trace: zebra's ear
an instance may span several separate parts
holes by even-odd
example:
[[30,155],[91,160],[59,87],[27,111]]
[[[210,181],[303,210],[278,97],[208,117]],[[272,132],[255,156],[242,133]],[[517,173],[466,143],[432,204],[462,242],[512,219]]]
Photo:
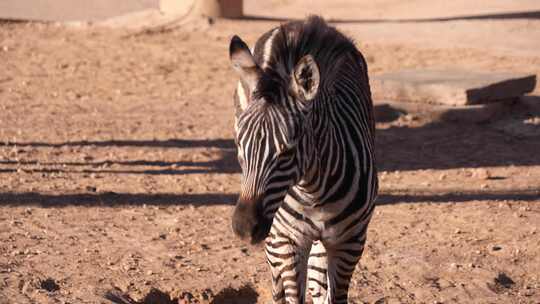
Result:
[[242,82],[244,82],[251,94],[255,90],[257,83],[260,77],[261,72],[259,67],[256,63],[254,58],[245,42],[235,35],[231,40],[229,49],[229,53],[232,66],[239,74]]
[[320,82],[320,76],[319,69],[317,64],[312,56],[308,54],[301,58],[295,67],[293,72],[292,87],[296,95],[306,101],[314,99],[317,94]]

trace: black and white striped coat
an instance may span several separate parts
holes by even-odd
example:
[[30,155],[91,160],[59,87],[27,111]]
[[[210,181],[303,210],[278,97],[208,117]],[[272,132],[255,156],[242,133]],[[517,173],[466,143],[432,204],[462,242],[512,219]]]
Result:
[[235,96],[237,110],[235,127],[239,161],[242,168],[242,181],[240,195],[233,217],[233,229],[239,236],[251,239],[255,243],[265,239],[267,256],[272,271],[274,303],[304,303],[306,287],[315,303],[346,303],[350,278],[362,253],[378,187],[375,163],[374,141],[375,131],[367,68],[364,58],[349,39],[318,17],[311,17],[304,21],[287,23],[264,34],[257,42],[252,53],[244,42],[236,36],[231,40],[230,51],[231,62],[241,78]]

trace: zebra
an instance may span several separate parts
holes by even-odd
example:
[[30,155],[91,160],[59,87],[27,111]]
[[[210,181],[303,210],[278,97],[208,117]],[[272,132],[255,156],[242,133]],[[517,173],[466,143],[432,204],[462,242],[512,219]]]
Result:
[[285,23],[264,34],[257,40],[253,51],[236,35],[231,39],[229,53],[232,66],[240,77],[235,93],[235,141],[242,173],[240,194],[232,217],[232,228],[236,235],[255,244],[264,241],[267,260],[271,268],[273,303],[305,303],[308,292],[314,303],[347,303],[349,283],[354,269],[362,254],[378,188],[374,141],[375,125],[366,61],[351,40],[317,16],[311,16],[304,20]]

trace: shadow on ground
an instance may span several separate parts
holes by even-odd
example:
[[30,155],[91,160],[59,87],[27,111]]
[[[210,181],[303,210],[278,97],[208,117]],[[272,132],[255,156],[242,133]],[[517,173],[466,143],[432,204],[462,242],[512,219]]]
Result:
[[[540,166],[540,142],[537,138],[513,136],[489,127],[489,123],[480,124],[468,123],[451,123],[438,121],[415,127],[394,125],[388,128],[380,128],[377,132],[377,156],[379,171],[400,171],[430,169],[441,170],[449,169],[506,166]],[[165,174],[170,175],[200,173],[207,174],[240,173],[233,139],[214,139],[210,140],[124,140],[102,141],[78,141],[57,143],[35,142],[7,142],[6,147],[44,147],[56,149],[68,146],[94,146],[106,149],[110,147],[153,147],[180,148],[184,149],[202,147],[219,149],[220,158],[216,160],[197,162],[174,162],[139,160],[118,160],[40,163],[33,160],[5,159],[0,161],[0,176],[4,174],[15,174],[21,170],[27,173],[116,174],[146,174],[150,175]],[[237,195],[229,193],[185,194],[165,193],[149,194],[127,193],[88,193],[56,194],[6,192],[0,194],[0,205],[20,205],[35,204],[44,206],[89,205],[117,206],[122,205],[181,205],[185,204],[198,205],[226,205],[235,203]],[[414,203],[421,202],[464,202],[480,200],[510,200],[515,199],[529,201],[538,199],[540,188],[522,191],[494,192],[490,190],[465,194],[458,189],[450,193],[380,193],[378,204],[390,204],[400,202]],[[389,120],[400,119],[400,113]],[[123,167],[143,167],[131,170]],[[113,164],[120,168],[112,168]]]
[[217,193],[193,194],[179,194],[161,193],[157,194],[117,193],[110,192],[106,193],[97,193],[93,194],[87,193],[61,194],[46,194],[33,192],[17,193],[0,193],[0,205],[38,205],[43,207],[80,206],[102,206],[111,207],[127,205],[133,206],[140,205],[193,205],[197,206],[204,205],[235,205],[237,198],[237,194]]
[[[32,173],[55,173],[88,174],[96,173],[105,174],[137,174],[160,175],[175,175],[217,173],[239,173],[240,169],[236,157],[235,145],[233,139],[192,140],[171,139],[167,140],[122,140],[100,141],[75,141],[51,143],[45,142],[6,142],[4,147],[33,148],[47,148],[60,149],[66,147],[84,147],[88,146],[102,148],[121,147],[173,148],[187,149],[204,148],[219,148],[219,159],[208,161],[180,161],[130,160],[126,161],[118,160],[63,162],[42,162],[35,160],[0,160],[0,165],[12,166],[12,168],[0,168],[0,173],[15,173],[22,166],[38,166],[46,168],[29,168],[25,171]],[[115,165],[125,167],[163,167],[158,169],[152,168],[146,168],[141,170],[129,169],[105,169]],[[85,168],[79,169],[77,167],[91,167],[92,169]]]
[[[110,207],[146,205],[175,206],[182,205],[204,206],[215,205],[235,205],[238,195],[229,193],[182,194],[161,193],[157,194],[105,193],[90,194],[86,193],[64,194],[45,194],[33,192],[13,193],[7,193],[0,193],[0,206],[13,206],[36,205],[44,207],[83,206],[91,207],[95,206]],[[461,191],[443,193],[437,192],[423,192],[411,194],[403,193],[381,192],[378,197],[377,204],[382,205],[400,203],[421,203],[425,202],[440,203],[464,203],[474,201],[491,200],[489,201],[506,200],[537,201],[540,196],[540,188],[527,190],[509,191],[459,192]]]
[[[419,127],[397,126],[377,130],[377,156],[379,171],[401,171],[427,169],[473,168],[495,166],[521,166],[540,165],[540,158],[537,153],[540,149],[540,140],[528,137],[513,136],[489,127],[489,123],[480,124],[470,123],[457,123],[436,121]],[[201,173],[239,173],[240,169],[237,163],[235,145],[233,139],[193,140],[124,140],[102,141],[78,141],[54,143],[40,142],[6,142],[5,147],[44,147],[61,148],[67,146],[93,146],[102,148],[117,147],[180,148],[219,148],[220,159],[198,162],[183,161],[174,162],[147,160],[130,160],[126,161],[116,160],[74,162],[40,162],[33,160],[0,160],[0,165],[13,166],[9,168],[0,168],[0,173],[12,173],[18,170],[14,166],[27,166],[40,165],[53,168],[30,168],[28,172],[47,173],[75,173],[132,174],[169,175]],[[113,165],[124,167],[136,166],[159,167],[163,168],[145,168],[141,170],[99,168]],[[398,119],[401,114],[397,114],[385,117],[385,121]],[[92,167],[80,169],[69,169],[76,167]]]
[[234,142],[230,139],[213,139],[209,140],[197,139],[186,140],[180,139],[168,139],[166,140],[117,140],[95,141],[89,141],[85,140],[81,141],[55,142],[57,143],[41,142],[6,142],[6,145],[23,147],[27,146],[34,147],[46,147],[59,148],[67,146],[84,146],[107,147],[158,147],[181,148],[199,148],[204,147],[208,148],[212,147],[216,148],[231,149],[235,149]]
[[222,290],[212,298],[211,304],[253,304],[257,303],[257,300],[259,296],[257,292],[250,285],[246,285],[238,289],[230,288],[226,288]]
[[[153,287],[146,296],[140,301],[136,301],[127,294],[117,289],[110,290],[104,294],[104,298],[115,304],[166,304],[189,303],[193,303],[194,295],[188,292],[184,292],[178,297],[174,297],[167,293]],[[238,289],[230,288],[232,287],[226,288],[213,295],[206,292],[202,296],[209,299],[211,304],[256,304],[259,296],[257,292],[250,285],[246,285]]]
[[[436,22],[461,21],[466,20],[500,20],[523,19],[540,19],[540,11],[535,10],[531,11],[527,11],[503,13],[494,13],[471,15],[454,16],[434,18],[420,18],[398,19],[340,19],[328,18],[327,22],[336,24],[345,23],[413,23]],[[245,15],[240,18],[234,18],[238,20],[284,22],[290,21],[301,20],[303,19],[275,17],[254,15]]]
[[149,292],[141,301],[137,301],[133,299],[127,294],[124,293],[117,289],[112,290],[105,293],[104,298],[115,304],[176,304],[180,303],[178,298],[173,298],[168,294],[156,288],[152,288]]
[[[430,169],[443,170],[447,169],[510,166],[533,166],[540,165],[540,158],[537,153],[540,149],[540,140],[536,137],[521,135],[517,132],[511,134],[494,127],[498,123],[511,120],[522,124],[522,128],[535,128],[540,135],[540,125],[534,126],[526,126],[522,123],[526,118],[539,115],[533,110],[519,105],[509,109],[507,113],[502,113],[491,121],[480,123],[434,121],[418,127],[402,126],[392,126],[387,129],[377,129],[377,158],[379,171],[401,171]],[[409,119],[415,119],[414,113]]]

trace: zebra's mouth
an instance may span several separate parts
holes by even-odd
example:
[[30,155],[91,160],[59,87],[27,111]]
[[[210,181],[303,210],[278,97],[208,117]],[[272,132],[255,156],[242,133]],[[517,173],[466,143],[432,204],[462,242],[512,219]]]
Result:
[[232,226],[234,233],[242,239],[250,239],[251,244],[256,244],[263,241],[269,233],[272,224],[272,220],[259,215],[253,210],[254,204],[247,204],[239,203],[235,209],[232,220]]
[[270,231],[271,225],[271,221],[270,221],[265,218],[255,225],[251,233],[251,243],[253,244],[257,244],[263,241],[268,235]]

